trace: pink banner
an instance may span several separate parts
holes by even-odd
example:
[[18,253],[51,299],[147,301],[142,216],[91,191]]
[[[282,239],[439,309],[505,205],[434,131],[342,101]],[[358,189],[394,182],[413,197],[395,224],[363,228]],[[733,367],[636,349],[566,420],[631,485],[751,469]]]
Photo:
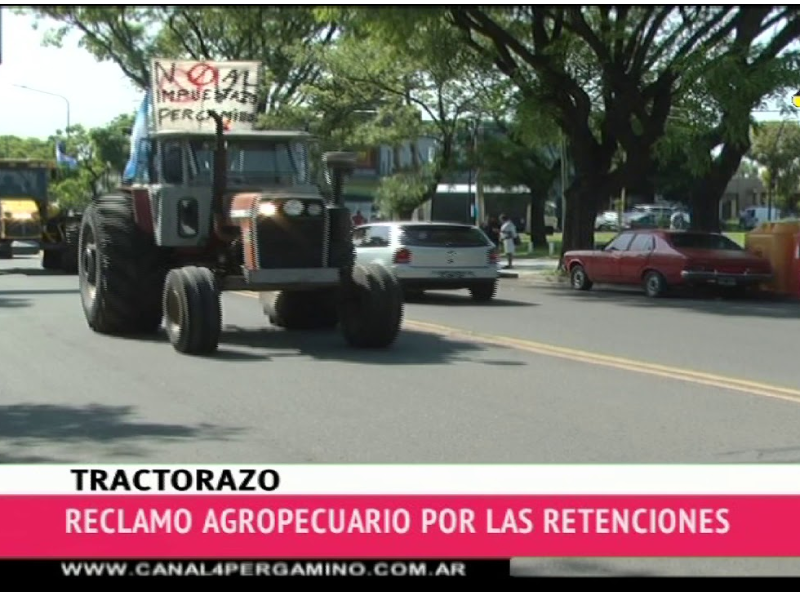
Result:
[[61,496],[0,496],[0,557],[7,558],[372,558],[414,558],[482,558],[522,556],[800,556],[800,496],[167,496],[102,496],[67,495]]

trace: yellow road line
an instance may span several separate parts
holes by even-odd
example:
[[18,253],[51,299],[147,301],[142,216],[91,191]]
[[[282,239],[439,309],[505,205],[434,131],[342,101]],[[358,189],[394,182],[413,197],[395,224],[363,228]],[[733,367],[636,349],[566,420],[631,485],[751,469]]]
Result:
[[[537,342],[513,337],[493,335],[421,321],[405,319],[404,328],[485,343],[490,345],[600,366],[613,368],[697,384],[710,386],[754,395],[800,403],[800,389],[787,388],[753,381],[647,362]],[[242,296],[258,298],[258,294],[251,292],[233,292]]]

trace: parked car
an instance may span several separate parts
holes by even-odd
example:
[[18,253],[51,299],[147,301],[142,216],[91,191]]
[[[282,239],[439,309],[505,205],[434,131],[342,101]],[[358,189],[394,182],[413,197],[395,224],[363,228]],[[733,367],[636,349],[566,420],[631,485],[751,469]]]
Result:
[[654,229],[669,226],[671,216],[674,211],[673,207],[664,205],[646,204],[634,205],[631,211],[623,214],[623,229]]
[[357,263],[364,264],[379,262],[393,271],[406,291],[411,294],[432,290],[447,290],[468,289],[474,301],[489,302],[496,294],[498,278],[498,257],[495,246],[481,229],[471,225],[435,222],[383,222],[354,228],[354,239]]
[[656,297],[664,295],[670,288],[688,286],[711,285],[741,292],[772,279],[771,265],[768,260],[748,252],[726,236],[713,233],[659,230],[625,231],[615,237],[603,250],[566,252],[564,256],[564,263],[570,274],[572,287],[577,290],[590,290],[594,284],[642,285],[647,296]]
[[595,231],[609,231],[618,230],[620,225],[618,213],[614,211],[604,211],[597,216],[595,222]]

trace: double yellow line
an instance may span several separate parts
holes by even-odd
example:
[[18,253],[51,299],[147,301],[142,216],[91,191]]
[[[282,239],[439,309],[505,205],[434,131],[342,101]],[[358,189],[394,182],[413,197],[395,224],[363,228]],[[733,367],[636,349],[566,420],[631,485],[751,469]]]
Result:
[[749,394],[800,403],[800,390],[696,371],[590,352],[510,337],[491,335],[419,321],[405,321],[405,326],[417,330],[461,339],[477,341],[501,347],[600,366],[613,368],[697,384],[710,386]]
[[[493,335],[421,321],[405,319],[403,328],[460,339],[541,355],[654,376],[700,385],[704,385],[769,398],[800,403],[800,390],[736,378],[629,359],[510,337]],[[233,292],[240,295],[257,298],[258,294],[251,292]]]

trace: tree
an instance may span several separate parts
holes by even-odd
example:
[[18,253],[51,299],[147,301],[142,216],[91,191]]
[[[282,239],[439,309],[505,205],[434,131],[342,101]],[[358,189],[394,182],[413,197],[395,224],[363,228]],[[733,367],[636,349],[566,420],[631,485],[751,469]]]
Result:
[[[484,77],[486,66],[475,59],[460,42],[460,33],[450,26],[443,11],[436,9],[340,8],[319,10],[320,17],[334,20],[341,25],[341,36],[326,55],[326,76],[318,87],[341,98],[352,98],[354,107],[371,112],[372,117],[352,131],[351,141],[364,146],[383,144],[392,147],[395,160],[394,173],[383,180],[377,195],[383,210],[405,218],[418,206],[432,198],[443,177],[453,169],[458,134],[466,117],[474,117],[479,89],[473,84]],[[437,152],[430,162],[422,155],[416,141],[423,137],[433,140]],[[408,145],[409,164],[400,164],[401,150]],[[413,27],[409,28],[407,18],[412,15]],[[327,111],[323,103],[318,103],[322,113]]]
[[[71,126],[65,145],[68,155],[75,157],[78,161],[77,169],[59,168],[59,178],[51,184],[51,195],[62,209],[82,209],[94,198],[113,185],[113,181],[119,178],[128,160],[130,148],[129,131],[133,123],[133,115],[124,114],[117,117],[105,126],[94,128],[88,130],[80,125]],[[57,136],[52,137],[48,142],[52,152],[60,132]]]
[[[747,146],[741,135],[750,110],[774,87],[774,79],[758,74],[763,68],[771,72],[779,53],[799,34],[800,22],[795,8],[747,7],[620,6],[557,8],[536,5],[508,9],[473,7],[448,9],[455,26],[464,31],[466,42],[477,52],[493,60],[499,69],[518,85],[526,97],[549,106],[569,142],[576,177],[566,194],[573,209],[567,213],[564,235],[564,249],[593,247],[593,222],[597,209],[623,185],[643,186],[656,169],[654,148],[663,135],[674,102],[691,94],[702,79],[720,103],[721,120],[708,137],[724,144],[716,168],[708,171],[695,187],[696,220],[709,228],[715,220],[717,201]],[[762,33],[776,26],[779,32],[758,53],[754,51]],[[611,166],[619,144],[624,149],[626,160],[618,169]],[[586,67],[596,75],[585,78]],[[727,95],[720,93],[727,81]]]
[[561,154],[554,150],[559,140],[557,127],[551,118],[537,106],[527,104],[519,98],[514,88],[503,90],[503,86],[492,87],[491,92],[504,98],[501,102],[494,102],[487,98],[480,104],[491,120],[487,134],[479,135],[480,141],[476,148],[477,158],[474,162],[480,167],[484,183],[508,188],[522,186],[529,190],[531,204],[531,240],[534,247],[546,247],[547,241],[545,226],[545,206],[548,195],[561,171]]
[[304,101],[304,85],[316,80],[321,74],[316,52],[334,39],[337,26],[329,21],[320,21],[308,8],[279,6],[240,6],[197,7],[187,5],[142,7],[128,6],[34,6],[31,10],[40,17],[48,17],[60,23],[59,27],[47,33],[45,42],[58,47],[67,33],[74,30],[82,34],[81,45],[100,61],[114,61],[131,81],[143,90],[149,88],[150,62],[153,58],[165,58],[224,61],[255,60],[263,63],[265,75],[260,110],[272,113],[290,109]]
[[54,156],[54,150],[52,142],[36,138],[22,138],[15,136],[0,136],[0,156],[4,158],[24,159],[53,160]]
[[752,148],[750,154],[751,158],[764,167],[764,183],[769,192],[773,196],[775,203],[786,211],[791,211],[796,208],[798,185],[800,181],[800,126],[797,122],[785,121],[778,122],[769,122],[759,123],[754,129]]

